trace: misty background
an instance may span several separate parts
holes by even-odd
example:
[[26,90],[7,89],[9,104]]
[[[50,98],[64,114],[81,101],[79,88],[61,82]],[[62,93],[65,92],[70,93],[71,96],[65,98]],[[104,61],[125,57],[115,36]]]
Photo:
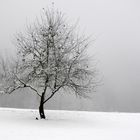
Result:
[[[54,2],[54,7],[62,11],[71,23],[75,23],[78,18],[79,24],[79,30],[83,33],[87,35],[92,35],[95,40],[93,43],[93,47],[91,47],[89,51],[90,55],[94,54],[95,57],[98,62],[97,67],[103,79],[102,81],[103,85],[98,87],[96,92],[93,92],[92,98],[90,100],[84,99],[79,99],[72,95],[66,93],[62,93],[56,94],[56,96],[46,103],[46,109],[58,109],[77,110],[100,111],[113,111],[136,112],[140,112],[140,52],[140,1],[138,0],[68,0],[52,0],[54,1],[47,0],[21,0],[23,1],[15,0],[0,0],[0,55],[7,56],[14,55],[14,46],[12,43],[15,34],[20,31],[23,31],[26,25],[34,22],[36,18],[40,16],[42,8],[52,7],[52,2]],[[22,90],[9,95],[0,95],[0,107],[36,108],[38,108],[39,100],[30,90],[22,92]]]

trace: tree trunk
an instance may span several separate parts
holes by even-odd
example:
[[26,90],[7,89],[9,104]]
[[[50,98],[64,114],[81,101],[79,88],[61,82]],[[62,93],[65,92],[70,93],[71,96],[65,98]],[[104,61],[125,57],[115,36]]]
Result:
[[45,119],[46,117],[45,118],[44,107],[44,102],[43,104],[44,100],[44,97],[45,93],[42,93],[41,99],[40,102],[39,111],[40,117],[41,119]]

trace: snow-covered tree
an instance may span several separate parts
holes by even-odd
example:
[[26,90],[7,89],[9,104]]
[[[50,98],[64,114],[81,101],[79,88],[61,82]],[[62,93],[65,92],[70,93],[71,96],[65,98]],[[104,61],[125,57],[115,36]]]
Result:
[[89,97],[89,93],[94,89],[96,85],[95,78],[96,74],[95,69],[91,69],[89,65],[89,59],[86,54],[86,50],[89,45],[89,39],[76,33],[76,26],[69,26],[69,25],[61,12],[53,10],[43,10],[43,14],[40,19],[37,19],[34,24],[28,25],[26,31],[18,33],[15,38],[15,44],[17,48],[17,57],[16,61],[8,63],[3,59],[1,59],[0,74],[0,89],[1,93],[13,93],[15,90],[29,88],[40,97],[40,102],[39,111],[41,119],[45,119],[44,104],[49,100],[59,91],[67,93],[68,92],[74,93],[76,96],[85,97]]

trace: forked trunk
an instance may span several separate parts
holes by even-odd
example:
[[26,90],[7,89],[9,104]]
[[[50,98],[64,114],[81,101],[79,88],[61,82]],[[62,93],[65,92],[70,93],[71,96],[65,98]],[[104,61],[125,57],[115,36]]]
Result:
[[44,102],[43,104],[44,100],[44,97],[45,93],[43,93],[41,97],[39,109],[40,118],[43,119],[47,118],[45,117],[44,108]]

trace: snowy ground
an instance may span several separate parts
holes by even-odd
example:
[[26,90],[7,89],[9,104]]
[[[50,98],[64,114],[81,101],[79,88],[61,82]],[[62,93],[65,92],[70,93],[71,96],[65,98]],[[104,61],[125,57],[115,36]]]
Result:
[[70,140],[74,139],[81,140],[91,140],[89,139],[96,140],[140,140],[140,114],[118,113],[114,113],[92,112],[85,112],[65,111],[57,111],[47,110],[46,112],[47,120],[37,120],[34,118],[38,117],[38,111],[34,110],[13,109],[1,108],[0,109],[0,140]]

